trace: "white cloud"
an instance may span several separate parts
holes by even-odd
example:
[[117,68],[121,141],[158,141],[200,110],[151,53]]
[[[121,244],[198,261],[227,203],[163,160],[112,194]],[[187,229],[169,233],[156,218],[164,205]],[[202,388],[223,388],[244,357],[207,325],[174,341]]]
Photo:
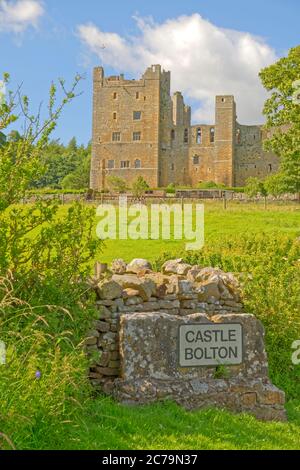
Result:
[[0,0],[0,31],[17,33],[21,33],[29,27],[37,27],[38,21],[44,13],[44,10],[42,2],[38,0],[18,0],[14,1],[8,0]]
[[78,26],[78,34],[82,42],[91,52],[96,54],[102,63],[120,71],[130,72],[139,75],[150,65],[159,63],[166,69],[172,71],[172,87],[173,91],[181,90],[189,100],[196,100],[200,104],[194,107],[194,119],[198,122],[212,122],[214,118],[214,97],[218,94],[234,94],[238,105],[238,120],[244,124],[262,122],[262,116],[261,111],[266,95],[258,76],[259,71],[276,60],[276,53],[263,39],[244,32],[221,28],[204,19],[198,14],[168,20],[162,24],[155,24],[152,19],[135,18],[140,32],[137,36],[123,37],[115,33],[104,32],[91,23]]

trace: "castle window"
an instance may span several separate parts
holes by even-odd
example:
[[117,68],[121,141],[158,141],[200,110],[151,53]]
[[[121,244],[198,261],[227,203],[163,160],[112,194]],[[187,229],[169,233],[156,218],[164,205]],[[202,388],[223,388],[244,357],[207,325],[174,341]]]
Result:
[[108,160],[108,169],[114,169],[115,167],[115,161],[113,160]]
[[273,168],[272,169],[272,164],[269,164],[268,167],[270,173],[271,173]]
[[210,130],[210,142],[213,143],[215,142],[215,130],[216,129],[212,128]]
[[200,161],[200,160],[199,156],[195,155],[194,157],[193,155],[193,164],[195,165],[199,165]]
[[189,141],[189,133],[188,129],[185,129],[184,134],[184,143],[188,143]]
[[116,120],[117,118],[117,114],[115,111],[113,114],[113,119]]
[[133,114],[133,120],[141,120],[141,113],[142,115],[141,111],[134,111]]
[[173,164],[171,164],[171,170],[174,171],[175,169],[175,165]]
[[117,94],[115,91],[113,94],[113,99],[117,99]]
[[113,132],[112,136],[112,140],[113,142],[117,142],[121,141],[121,133],[119,132]]
[[125,169],[130,168],[130,162],[128,161],[121,161],[121,169]]
[[134,166],[136,169],[140,169],[141,167],[141,160],[137,159],[138,160],[135,160]]
[[175,140],[175,131],[173,128],[171,131],[171,140]]
[[140,141],[141,139],[141,132],[133,132],[133,141]]
[[203,129],[199,128],[197,130],[196,138],[196,142],[197,144],[201,144],[202,142],[202,130]]
[[139,99],[140,97],[140,93],[138,92],[136,92],[136,99]]
[[241,130],[239,129],[237,129],[236,136],[236,140],[237,144],[241,144]]

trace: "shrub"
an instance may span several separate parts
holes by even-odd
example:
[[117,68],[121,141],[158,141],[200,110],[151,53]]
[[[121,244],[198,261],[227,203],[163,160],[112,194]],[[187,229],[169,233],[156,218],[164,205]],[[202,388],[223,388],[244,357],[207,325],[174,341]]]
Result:
[[134,182],[132,186],[132,192],[135,198],[141,198],[149,188],[149,186],[142,176],[139,176]]
[[126,181],[123,179],[119,177],[115,176],[111,176],[107,178],[108,185],[110,190],[118,192],[123,193],[125,192],[127,188]]

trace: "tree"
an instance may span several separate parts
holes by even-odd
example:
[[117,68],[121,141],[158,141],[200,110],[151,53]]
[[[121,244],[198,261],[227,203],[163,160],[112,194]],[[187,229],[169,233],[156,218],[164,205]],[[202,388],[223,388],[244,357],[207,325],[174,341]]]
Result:
[[[77,75],[70,90],[66,90],[64,80],[59,81],[63,95],[61,102],[57,103],[57,86],[53,83],[51,84],[48,103],[48,115],[44,121],[42,121],[40,112],[36,115],[32,114],[29,107],[29,100],[27,96],[22,96],[20,88],[15,92],[9,91],[6,96],[0,103],[0,131],[5,129],[23,116],[24,119],[22,137],[7,142],[0,148],[0,211],[5,209],[12,204],[19,202],[25,195],[30,186],[31,182],[41,176],[45,170],[41,160],[41,155],[48,143],[49,137],[55,128],[58,120],[65,106],[74,99],[76,87],[82,78]],[[8,74],[4,74],[4,83],[9,86],[10,78]]]
[[263,181],[256,177],[251,177],[247,179],[246,183],[245,192],[250,198],[254,198],[258,196],[260,196],[264,197],[265,205],[266,208],[266,202],[268,194],[268,192],[265,185]]
[[[81,188],[77,188],[79,180],[76,187],[69,189],[76,189],[87,188],[90,182],[86,182],[86,174],[89,170],[88,168],[91,151],[90,144],[86,147],[77,145],[74,137],[67,146],[62,145],[59,140],[53,140],[45,147],[41,153],[41,162],[45,169],[45,170],[41,177],[37,178],[33,181],[31,186],[34,188],[51,188],[58,189],[66,187],[64,181],[67,176],[75,174],[75,179],[82,179],[82,184]],[[71,178],[66,180],[68,184],[73,179]],[[79,175],[81,171],[83,175]]]
[[139,199],[142,197],[149,188],[149,186],[142,176],[139,176],[134,182],[132,186],[132,190],[134,197],[138,198]]
[[0,134],[0,146],[4,145],[5,141],[6,143],[6,138],[5,133],[4,135],[1,131]]
[[91,158],[89,155],[81,164],[76,170],[68,175],[62,180],[61,185],[63,189],[89,189],[90,171]]
[[108,185],[110,190],[122,193],[126,191],[127,187],[126,182],[125,180],[119,177],[115,176],[111,176],[107,178]]
[[280,169],[279,174],[281,178],[281,183],[285,190],[284,192],[294,193],[300,193],[300,88],[300,45],[295,48],[291,49],[287,57],[282,58],[277,62],[261,71],[260,77],[264,86],[271,94],[270,98],[266,102],[264,108],[264,114],[267,118],[267,122],[265,128],[270,131],[270,137],[265,143],[265,150],[275,152],[280,158]]
[[77,145],[76,137],[73,137],[70,141],[67,148],[71,151],[76,152],[77,148],[78,148]]
[[264,183],[264,185],[269,194],[277,198],[279,196],[285,193],[286,191],[286,184],[284,180],[284,175],[280,174],[282,173],[278,173],[273,175],[272,175],[267,178]]

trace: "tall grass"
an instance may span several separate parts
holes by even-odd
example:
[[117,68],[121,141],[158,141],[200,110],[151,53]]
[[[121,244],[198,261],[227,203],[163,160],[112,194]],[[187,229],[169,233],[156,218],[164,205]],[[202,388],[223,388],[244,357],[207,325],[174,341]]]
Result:
[[[26,301],[15,298],[12,280],[0,278],[0,323],[1,339],[7,345],[6,358],[6,365],[0,366],[0,430],[4,432],[0,436],[0,448],[46,448],[49,443],[53,446],[63,432],[66,423],[76,423],[78,414],[90,398],[90,390],[87,378],[88,363],[82,343],[92,319],[92,312],[86,307],[76,305],[74,292],[64,290],[64,294],[70,294],[73,311],[63,307],[47,305],[31,307]],[[54,297],[53,290],[49,298]]]

